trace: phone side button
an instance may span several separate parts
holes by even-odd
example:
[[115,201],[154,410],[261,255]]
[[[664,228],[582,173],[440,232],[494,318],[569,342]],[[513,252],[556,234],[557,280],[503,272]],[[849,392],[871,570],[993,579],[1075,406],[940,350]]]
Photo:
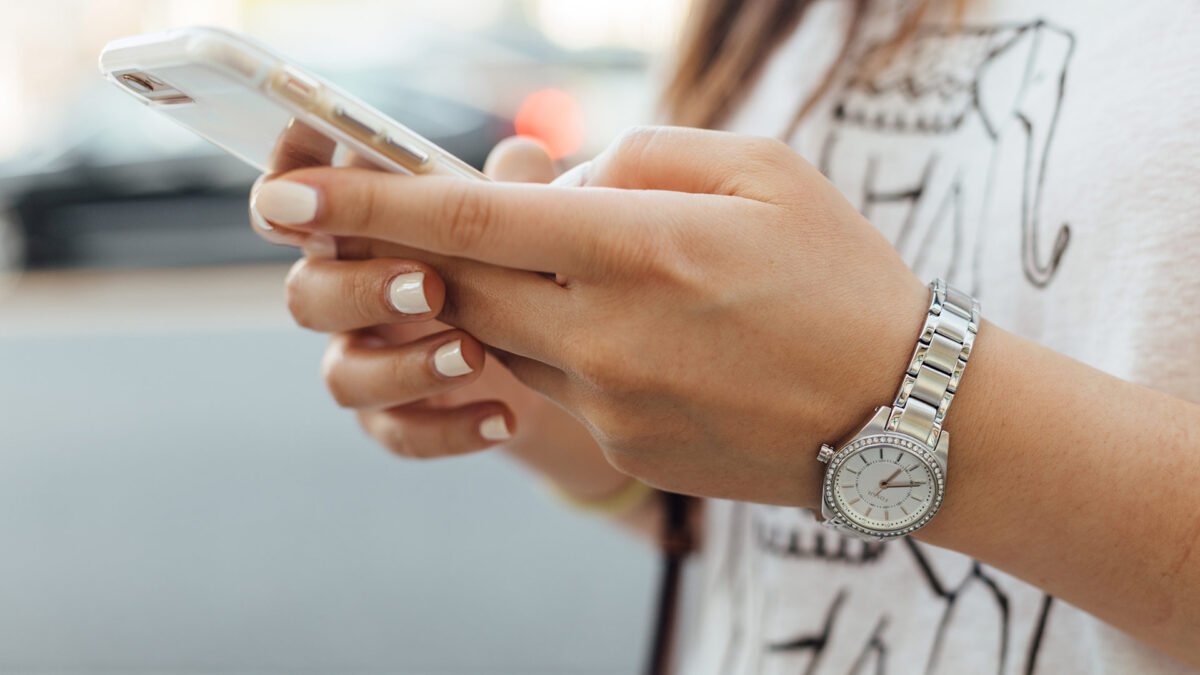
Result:
[[429,169],[430,157],[426,152],[406,146],[389,137],[384,137],[382,142],[385,153],[390,157],[416,173],[423,173]]
[[286,66],[278,72],[274,81],[276,89],[284,96],[299,105],[306,106],[314,99],[318,85],[300,73]]
[[379,133],[378,129],[367,120],[366,116],[356,111],[353,115],[346,107],[337,104],[333,109],[333,116],[342,128],[366,140],[373,137]]

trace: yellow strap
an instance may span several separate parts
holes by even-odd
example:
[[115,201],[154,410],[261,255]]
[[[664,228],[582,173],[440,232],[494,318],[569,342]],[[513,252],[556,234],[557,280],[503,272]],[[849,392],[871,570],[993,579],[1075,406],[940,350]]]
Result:
[[589,513],[613,516],[624,514],[639,505],[648,496],[656,490],[637,479],[631,477],[627,483],[611,495],[590,499],[581,498],[570,494],[554,483],[547,481],[546,485],[548,489],[557,499],[573,509]]

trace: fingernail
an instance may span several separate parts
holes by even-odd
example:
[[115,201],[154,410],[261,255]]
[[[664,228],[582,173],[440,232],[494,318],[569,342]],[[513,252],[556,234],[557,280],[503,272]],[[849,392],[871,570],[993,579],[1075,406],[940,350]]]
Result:
[[250,216],[253,223],[257,228],[265,232],[272,232],[275,228],[264,219],[253,205],[253,199],[250,211]]
[[445,377],[457,377],[473,372],[471,366],[465,361],[462,351],[461,340],[455,340],[441,346],[435,353],[434,358],[435,369]]
[[507,440],[512,437],[503,414],[497,414],[486,418],[479,424],[479,432],[482,438],[489,441],[502,441]]
[[305,256],[310,259],[337,259],[338,255],[337,244],[335,239],[332,235],[318,234],[313,234],[307,236],[301,248]]
[[285,180],[266,181],[258,187],[253,197],[251,207],[265,219],[274,223],[284,225],[300,225],[310,222],[315,218],[318,202],[318,192],[310,186]]
[[273,244],[294,247],[301,247],[304,241],[304,235],[296,232],[275,228],[268,223],[255,209],[250,208],[250,217],[253,227],[258,229],[263,239]]
[[423,284],[424,278],[424,272],[417,272],[401,274],[392,279],[389,284],[388,297],[392,306],[396,311],[406,314],[419,314],[429,312],[431,308],[426,298]]

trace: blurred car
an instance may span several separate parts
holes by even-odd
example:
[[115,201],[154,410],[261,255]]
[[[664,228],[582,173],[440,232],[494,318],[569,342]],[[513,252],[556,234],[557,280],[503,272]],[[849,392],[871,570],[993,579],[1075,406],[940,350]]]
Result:
[[[96,79],[63,121],[56,138],[42,144],[44,150],[0,165],[0,267],[35,269],[84,267],[133,268],[288,261],[296,257],[295,250],[267,245],[250,231],[246,212],[248,190],[256,175],[254,170],[163,117],[144,110],[117,89]],[[622,127],[646,120],[651,82],[646,78],[647,54],[628,49],[563,50],[528,25],[519,13],[485,34],[430,30],[428,26],[397,26],[390,34],[387,56],[327,43],[284,44],[288,53],[303,54],[303,44],[327,50],[308,54],[308,60],[326,64],[313,70],[478,168],[496,142],[514,133],[514,121],[541,90],[562,89],[577,119],[561,119],[559,109],[541,110],[544,127],[521,130],[535,135],[545,131],[547,146],[555,132],[577,132],[580,140],[562,155],[593,153]],[[376,64],[368,69],[354,65],[364,62]]]
[[[294,250],[267,245],[250,232],[246,213],[248,188],[256,177],[256,171],[166,119],[142,109],[107,83],[86,92],[63,127],[62,138],[51,145],[56,148],[0,165],[0,245],[9,266],[29,269],[77,267],[150,267],[283,261],[296,258]],[[335,75],[330,78],[354,90],[370,92],[363,98],[478,168],[495,142],[513,132],[511,122],[477,108],[399,85],[396,79],[375,71]]]

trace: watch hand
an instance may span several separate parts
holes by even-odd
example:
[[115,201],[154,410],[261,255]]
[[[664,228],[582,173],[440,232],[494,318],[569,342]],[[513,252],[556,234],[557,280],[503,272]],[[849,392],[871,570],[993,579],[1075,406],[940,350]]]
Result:
[[873,497],[874,496],[878,496],[884,488],[889,487],[888,483],[893,479],[900,473],[902,469],[898,468],[894,473],[884,480],[880,481],[878,489],[871,493]]
[[913,487],[923,485],[926,483],[924,482],[912,482],[908,483],[901,483],[889,484],[884,486],[885,488],[904,487]]

